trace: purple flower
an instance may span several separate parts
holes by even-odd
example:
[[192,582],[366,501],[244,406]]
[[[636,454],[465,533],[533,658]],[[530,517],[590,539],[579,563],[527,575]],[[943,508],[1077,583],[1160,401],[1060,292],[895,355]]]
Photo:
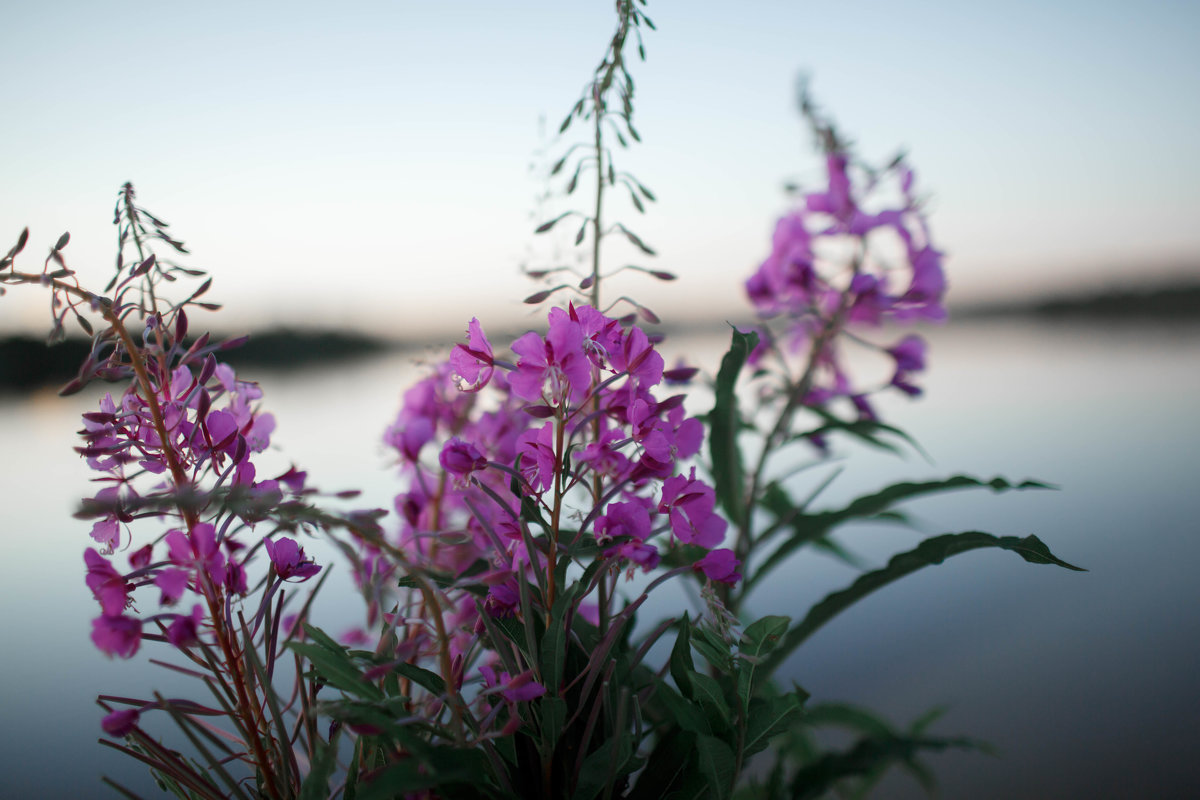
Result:
[[289,537],[280,537],[276,539],[265,539],[265,547],[269,557],[278,575],[285,580],[295,578],[302,582],[318,574],[323,567],[306,558],[304,550],[295,540]]
[[548,398],[552,404],[558,404],[567,399],[574,403],[580,402],[587,396],[591,382],[591,363],[583,348],[583,335],[580,323],[563,313],[551,316],[551,323],[544,339],[535,332],[529,332],[515,341],[510,348],[519,356],[515,371],[508,377],[514,395],[535,403],[542,400],[544,387],[548,384]]
[[603,543],[616,539],[626,539],[641,542],[649,537],[652,527],[647,502],[637,498],[629,502],[615,502],[608,505],[605,513],[597,518],[595,525],[597,539]]
[[139,720],[140,712],[134,709],[127,709],[113,712],[105,716],[101,722],[102,729],[111,736],[122,738],[133,732]]
[[895,360],[897,371],[908,372],[922,371],[925,367],[925,352],[926,348],[924,340],[918,335],[910,334],[885,351]]
[[626,372],[643,387],[648,388],[656,385],[661,381],[664,368],[664,359],[653,348],[646,334],[639,328],[633,327],[623,337],[620,348],[614,348],[612,355],[612,365],[619,372]]
[[731,585],[735,584],[742,576],[737,570],[741,563],[735,556],[732,550],[725,548],[712,550],[694,564],[694,569],[701,572],[711,579]]
[[87,570],[86,583],[100,604],[104,614],[110,616],[118,616],[124,611],[130,589],[124,578],[115,570],[107,559],[93,549],[87,549],[84,554]]
[[544,492],[552,486],[555,475],[556,459],[554,444],[555,426],[553,422],[548,422],[539,429],[531,429],[523,433],[518,439],[518,453],[521,457],[521,472],[535,492]]
[[459,438],[455,437],[448,440],[444,446],[439,456],[439,462],[446,471],[460,478],[465,478],[472,472],[482,469],[487,466],[487,461],[474,445]]
[[189,575],[188,571],[183,569],[162,569],[156,576],[154,582],[161,591],[160,605],[174,605],[182,595],[187,587]]
[[449,361],[451,372],[462,381],[459,386],[460,390],[467,392],[478,392],[489,383],[494,371],[493,350],[477,318],[472,318],[467,329],[468,345],[456,344],[452,350]]
[[722,542],[728,523],[714,512],[715,493],[712,487],[696,479],[694,467],[689,478],[679,474],[668,479],[663,483],[662,496],[657,509],[662,513],[668,513],[673,534],[686,544],[693,544],[709,549]]
[[531,700],[546,694],[546,688],[534,680],[532,670],[527,670],[512,678],[508,672],[501,672],[497,674],[493,668],[487,665],[483,665],[479,669],[485,680],[485,693],[499,692],[509,704]]
[[124,658],[131,658],[138,650],[142,633],[141,620],[124,615],[105,615],[93,620],[92,640],[99,649],[111,657],[115,655]]
[[196,603],[189,615],[177,615],[167,630],[166,636],[169,642],[178,648],[182,648],[197,643],[199,639],[199,627],[203,619],[202,607]]
[[226,574],[225,558],[217,547],[214,527],[208,523],[197,523],[189,534],[179,530],[169,531],[165,537],[170,559],[176,565],[193,568],[206,575],[213,584],[220,585],[225,582]]

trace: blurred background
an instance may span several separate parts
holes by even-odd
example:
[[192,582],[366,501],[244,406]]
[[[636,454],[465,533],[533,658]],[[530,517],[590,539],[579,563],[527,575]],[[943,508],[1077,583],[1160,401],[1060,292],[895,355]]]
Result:
[[[837,4],[660,0],[649,5],[648,62],[633,66],[640,144],[617,158],[658,196],[644,218],[618,203],[613,212],[660,252],[650,265],[679,275],[673,284],[629,278],[608,293],[631,293],[676,329],[665,345],[712,370],[727,339],[721,325],[750,319],[740,285],[766,254],[774,221],[788,206],[783,184],[818,185],[823,167],[794,108],[797,75],[809,74],[814,95],[869,161],[906,149],[930,204],[934,240],[948,253],[951,323],[933,330],[926,398],[885,404],[885,417],[919,439],[934,463],[850,451],[829,503],[903,479],[963,472],[1053,481],[1062,490],[1002,496],[963,494],[913,505],[927,533],[979,528],[1000,535],[1036,533],[1086,575],[1030,566],[1005,553],[976,552],[892,586],[815,637],[786,667],[817,698],[862,702],[905,724],[935,705],[949,708],[937,730],[991,740],[1001,758],[954,753],[931,758],[947,798],[1189,797],[1199,783],[1200,590],[1191,570],[1200,557],[1200,428],[1194,418],[1200,391],[1200,162],[1193,145],[1200,122],[1200,7],[1187,3]],[[535,289],[520,269],[569,258],[571,230],[534,240],[532,229],[547,216],[546,170],[575,138],[554,135],[602,55],[613,26],[609,3],[328,3],[6,4],[1,11],[6,44],[0,52],[0,249],[30,226],[31,240],[17,267],[32,271],[63,230],[72,233],[65,257],[89,287],[107,283],[116,249],[110,210],[125,180],[193,251],[187,263],[210,270],[223,311],[191,323],[231,333],[304,328],[331,358],[294,369],[259,359],[241,373],[261,382],[276,418],[279,469],[295,460],[326,489],[364,488],[369,502],[387,507],[396,486],[379,438],[423,359],[438,358],[475,315],[494,333],[537,324],[520,299]],[[101,772],[145,789],[139,768],[99,746],[97,695],[191,688],[155,667],[106,661],[87,640],[95,605],[82,581],[88,525],[68,517],[89,477],[70,452],[80,413],[95,406],[94,394],[61,400],[39,378],[51,355],[0,358],[0,523],[7,555],[1,564],[0,796],[104,796]],[[799,613],[854,574],[821,558],[798,562],[787,592],[762,598],[757,613]],[[0,298],[0,335],[42,337],[48,328],[45,294],[23,287]],[[913,532],[864,528],[850,545],[873,565],[919,540]],[[349,627],[358,621],[334,581],[319,623]],[[915,782],[895,774],[880,796],[921,796]]]

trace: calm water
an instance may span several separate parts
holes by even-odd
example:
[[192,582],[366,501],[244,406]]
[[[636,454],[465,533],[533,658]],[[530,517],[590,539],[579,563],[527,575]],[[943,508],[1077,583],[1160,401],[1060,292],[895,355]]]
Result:
[[[970,553],[887,588],[821,632],[787,664],[787,671],[819,699],[860,701],[904,724],[935,705],[949,708],[936,731],[969,734],[996,744],[1002,758],[954,753],[931,758],[947,798],[1191,797],[1200,785],[1200,730],[1200,584],[1192,574],[1200,559],[1200,423],[1200,328],[1093,327],[978,323],[935,332],[925,400],[888,405],[885,415],[918,438],[935,463],[854,452],[826,498],[831,504],[897,480],[958,472],[1040,478],[1061,485],[1061,491],[1001,495],[964,493],[910,505],[926,533],[978,529],[1000,534],[1039,534],[1061,557],[1090,569],[1082,574],[1026,564],[1008,552]],[[71,454],[79,414],[93,402],[47,395],[0,399],[0,494],[5,557],[0,563],[0,587],[7,611],[0,619],[0,797],[110,796],[97,782],[102,772],[157,795],[140,769],[97,744],[101,711],[93,705],[96,694],[192,693],[188,682],[146,665],[107,661],[87,641],[95,605],[81,579],[88,526],[68,515],[89,476]],[[393,486],[379,439],[414,371],[410,355],[351,363],[320,375],[255,373],[280,424],[276,437],[280,470],[293,458],[325,489],[364,487],[372,504],[387,505]],[[808,605],[853,579],[852,571],[827,559],[812,557],[789,564],[777,585],[759,596],[754,612],[801,614]],[[922,534],[894,528],[865,527],[844,541],[873,565],[914,544]],[[336,630],[358,621],[344,581],[328,587],[318,621]],[[918,797],[923,794],[905,775],[888,777],[879,796]],[[714,350],[726,336],[677,339],[680,351]]]

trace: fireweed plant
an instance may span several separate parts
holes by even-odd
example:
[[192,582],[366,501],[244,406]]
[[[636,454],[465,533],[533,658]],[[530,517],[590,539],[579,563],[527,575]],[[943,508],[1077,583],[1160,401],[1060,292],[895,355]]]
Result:
[[[872,399],[885,391],[917,396],[926,345],[916,333],[879,341],[899,326],[943,319],[945,282],[908,163],[899,157],[880,170],[866,166],[804,93],[800,106],[825,157],[826,180],[778,222],[767,258],[744,284],[758,322],[732,332],[705,415],[690,415],[685,402],[697,369],[666,366],[655,337],[634,323],[658,318],[628,296],[604,306],[601,289],[616,271],[631,270],[669,281],[673,274],[632,264],[602,273],[602,244],[655,252],[622,222],[605,222],[614,194],[642,212],[655,195],[616,164],[614,149],[638,140],[627,54],[653,26],[639,4],[622,1],[612,43],[560,130],[587,129],[549,171],[569,198],[581,185],[594,188],[588,211],[570,210],[539,225],[538,234],[573,219],[583,271],[561,265],[528,271],[551,284],[525,300],[536,305],[556,298],[543,326],[498,349],[473,318],[462,342],[408,391],[384,439],[395,452],[402,482],[391,519],[384,510],[337,511],[297,467],[266,477],[254,466],[276,427],[258,389],[220,360],[237,342],[188,337],[189,310],[218,308],[203,299],[212,280],[155,252],[188,253],[125,184],[117,197],[117,273],[102,295],[83,288],[63,258],[67,234],[54,243],[39,273],[15,269],[27,230],[0,263],[0,284],[38,284],[49,290],[56,340],[71,317],[92,337],[93,349],[65,394],[98,379],[124,387],[84,415],[80,451],[97,478],[78,515],[93,521],[84,577],[99,606],[90,638],[107,655],[129,659],[145,645],[174,655],[161,665],[197,679],[200,699],[101,696],[103,743],[145,763],[163,789],[183,798],[808,798],[834,789],[864,793],[891,763],[930,783],[919,753],[978,743],[925,733],[933,714],[901,731],[860,707],[812,702],[800,687],[778,687],[772,676],[787,657],[841,610],[898,578],[963,551],[991,547],[1072,569],[1037,540],[972,531],[935,535],[817,603],[801,618],[746,618],[747,598],[799,551],[815,549],[849,558],[833,534],[856,521],[906,522],[897,505],[914,497],[965,488],[1041,488],[1043,484],[966,476],[892,485],[833,509],[814,506],[836,471],[806,485],[789,469],[805,454],[819,466],[841,436],[892,449],[906,445],[904,434],[881,421]],[[348,560],[366,605],[367,631],[347,646],[307,623],[308,611],[326,571],[305,554],[300,535],[330,536]],[[650,594],[667,581],[691,582],[700,600],[694,611],[649,624],[636,619]],[[888,365],[884,379],[866,381],[849,373],[845,350],[870,349]],[[169,716],[191,749],[186,755],[146,732],[143,716]],[[825,724],[851,730],[857,739],[848,750],[828,751],[812,733]]]

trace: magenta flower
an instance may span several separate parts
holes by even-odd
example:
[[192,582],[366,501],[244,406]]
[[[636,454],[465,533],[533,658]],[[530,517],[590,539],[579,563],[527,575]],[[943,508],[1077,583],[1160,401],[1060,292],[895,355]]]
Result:
[[216,586],[225,583],[226,573],[225,559],[217,546],[214,527],[208,523],[197,523],[189,534],[179,530],[169,531],[165,537],[170,559],[176,565],[189,568],[194,567],[207,576]]
[[466,392],[478,392],[488,384],[494,372],[493,349],[477,318],[472,318],[467,329],[468,345],[458,344],[452,349],[449,362],[452,373],[460,379],[459,390]]
[[735,584],[742,576],[737,570],[741,563],[735,556],[732,550],[725,548],[712,550],[694,564],[694,569],[701,572],[711,579],[731,585]]
[[285,580],[295,578],[299,582],[306,580],[319,573],[322,567],[306,557],[303,547],[290,537],[280,537],[276,539],[265,539],[265,547],[269,557],[278,575]]
[[848,223],[856,212],[856,205],[852,194],[850,178],[847,172],[848,162],[847,156],[840,152],[830,152],[826,158],[826,162],[829,184],[828,191],[806,195],[806,206],[809,211],[831,215],[841,222]]
[[507,672],[501,672],[497,674],[493,668],[487,665],[482,665],[479,669],[485,680],[485,693],[492,693],[499,692],[506,701],[510,704],[532,700],[545,694],[546,688],[533,679],[533,674],[530,669],[514,677]]
[[125,609],[130,588],[124,578],[115,570],[107,559],[93,549],[87,549],[84,554],[87,570],[86,583],[100,604],[103,613],[107,616],[119,616]]
[[141,620],[124,615],[105,615],[93,620],[92,642],[103,652],[111,657],[115,655],[124,658],[131,658],[139,648],[142,632]]
[[697,545],[709,550],[722,542],[728,523],[714,512],[715,502],[715,493],[712,487],[696,479],[694,467],[690,477],[676,475],[664,481],[661,500],[658,506],[659,513],[668,513],[672,532],[683,543]]
[[199,639],[199,627],[203,619],[202,607],[196,603],[189,615],[177,615],[167,630],[166,636],[169,642],[178,648],[182,648],[197,643]]
[[113,712],[105,716],[101,722],[102,729],[112,737],[122,738],[133,732],[139,720],[140,712],[134,709],[127,709]]
[[556,467],[556,458],[554,444],[555,426],[553,422],[548,422],[539,429],[531,429],[523,433],[518,439],[518,453],[521,457],[521,473],[535,492],[544,492],[553,485]]
[[924,340],[918,335],[910,334],[886,351],[895,361],[897,371],[906,372],[922,371],[925,367],[925,352],[926,348]]
[[543,389],[547,390],[549,402],[556,405],[567,399],[574,403],[580,402],[587,396],[591,381],[591,363],[583,348],[583,335],[580,323],[563,313],[551,316],[551,323],[544,339],[535,332],[529,332],[515,341],[510,348],[519,356],[515,371],[508,378],[514,394],[528,401],[537,402],[543,400]]
[[640,328],[632,327],[624,336],[620,346],[612,351],[612,366],[619,372],[626,372],[643,387],[648,388],[656,385],[661,381],[664,368],[664,359],[653,348],[646,335]]
[[474,445],[459,438],[455,437],[446,442],[439,456],[439,462],[446,471],[460,478],[465,478],[472,472],[482,469],[487,466],[487,461]]
[[180,598],[187,587],[189,575],[189,571],[182,569],[160,569],[153,582],[161,591],[160,605],[174,605]]
[[114,517],[108,519],[98,520],[93,526],[91,533],[91,537],[103,546],[109,552],[114,551],[119,544],[120,534],[118,522]]
[[618,539],[634,540],[640,542],[648,538],[652,528],[647,502],[639,502],[640,498],[629,502],[613,502],[608,505],[605,513],[596,519],[595,527],[597,540],[602,543]]

